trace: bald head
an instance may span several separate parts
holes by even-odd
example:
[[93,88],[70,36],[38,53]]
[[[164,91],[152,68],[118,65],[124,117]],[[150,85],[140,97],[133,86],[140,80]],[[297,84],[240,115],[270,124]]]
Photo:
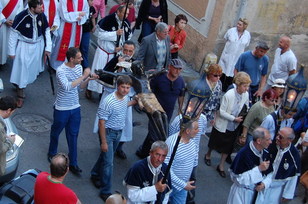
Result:
[[293,140],[295,137],[294,130],[292,128],[288,127],[283,127],[285,128],[281,128],[280,131],[282,133],[285,135],[286,135],[287,138],[291,140]]
[[126,199],[120,194],[111,194],[113,195],[109,196],[107,200],[106,199],[106,204],[126,204]]
[[282,36],[279,41],[279,48],[281,48],[283,52],[285,52],[289,50],[291,45],[291,41],[290,37],[286,36]]

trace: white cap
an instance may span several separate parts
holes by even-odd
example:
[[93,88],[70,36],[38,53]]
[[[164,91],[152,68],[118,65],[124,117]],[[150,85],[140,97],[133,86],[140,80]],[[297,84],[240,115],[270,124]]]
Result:
[[277,79],[274,81],[274,85],[273,83],[272,87],[285,88],[286,84],[286,83],[284,79]]

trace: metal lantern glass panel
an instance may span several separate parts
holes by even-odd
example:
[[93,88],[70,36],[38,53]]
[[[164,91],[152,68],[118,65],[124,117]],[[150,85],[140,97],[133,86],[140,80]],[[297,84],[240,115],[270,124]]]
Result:
[[306,79],[304,78],[303,73],[304,67],[303,64],[300,68],[299,72],[290,76],[287,81],[286,83],[287,85],[284,95],[283,100],[283,106],[285,111],[287,112],[291,110],[296,108],[298,103],[305,93],[307,85]]
[[211,92],[211,91],[207,83],[205,78],[206,74],[203,74],[200,78],[191,82],[187,85],[187,90],[185,94],[184,102],[183,107],[184,108],[181,112],[183,117],[183,123],[185,123],[192,119],[199,117],[202,111],[205,104],[208,100],[210,98]]

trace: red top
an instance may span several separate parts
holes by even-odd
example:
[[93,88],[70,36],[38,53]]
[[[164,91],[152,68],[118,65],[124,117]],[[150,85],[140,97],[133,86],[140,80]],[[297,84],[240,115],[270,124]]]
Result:
[[[129,8],[129,13],[127,19],[131,24],[133,22],[136,21],[135,12],[135,8],[133,7],[134,8]],[[117,9],[120,5],[124,5],[125,3],[121,4],[119,4],[114,6],[110,9],[109,14],[115,13]]]
[[49,179],[50,174],[46,172],[42,172],[37,176],[34,189],[34,198],[35,204],[44,204],[48,203],[57,204],[76,204],[78,199],[75,193],[70,189],[63,184],[61,183],[57,183]]
[[176,44],[180,47],[179,48],[175,48],[171,50],[171,53],[175,53],[179,51],[179,50],[183,48],[184,44],[185,44],[186,38],[187,35],[185,30],[181,30],[178,32],[176,31],[174,26],[169,26],[169,30],[170,42],[172,44]]

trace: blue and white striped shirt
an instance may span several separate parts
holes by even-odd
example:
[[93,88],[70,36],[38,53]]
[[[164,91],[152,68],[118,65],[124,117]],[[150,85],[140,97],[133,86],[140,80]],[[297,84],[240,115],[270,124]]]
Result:
[[[180,142],[173,161],[170,172],[171,175],[172,187],[176,188],[179,191],[183,189],[186,185],[186,184],[189,180],[192,172],[197,154],[195,142],[191,139],[190,139],[189,143],[185,144],[185,143]],[[168,146],[168,154],[164,162],[168,164],[175,144],[178,136],[178,134],[175,134],[167,138],[166,143]]]
[[129,97],[127,96],[120,100],[116,97],[115,93],[116,91],[106,96],[106,97],[102,102],[99,107],[97,113],[99,120],[105,120],[105,128],[110,128],[114,130],[121,130],[124,128],[129,99]]
[[56,75],[57,79],[58,89],[56,100],[54,106],[55,104],[55,109],[60,110],[72,110],[76,108],[80,107],[79,100],[78,89],[79,85],[75,87],[72,87],[72,82],[81,77],[82,75],[82,66],[79,64],[77,65],[73,68],[66,66],[64,62],[60,67],[57,68]]
[[[205,115],[203,114],[201,114],[198,121],[198,130],[199,130],[195,137],[192,140],[195,142],[196,146],[197,155],[196,155],[194,167],[198,165],[198,157],[201,135],[204,135],[206,131],[207,123],[207,119]],[[169,132],[168,136],[170,136],[174,134],[179,134],[180,128],[180,121],[182,117],[182,115],[177,115],[172,122],[169,127]]]

